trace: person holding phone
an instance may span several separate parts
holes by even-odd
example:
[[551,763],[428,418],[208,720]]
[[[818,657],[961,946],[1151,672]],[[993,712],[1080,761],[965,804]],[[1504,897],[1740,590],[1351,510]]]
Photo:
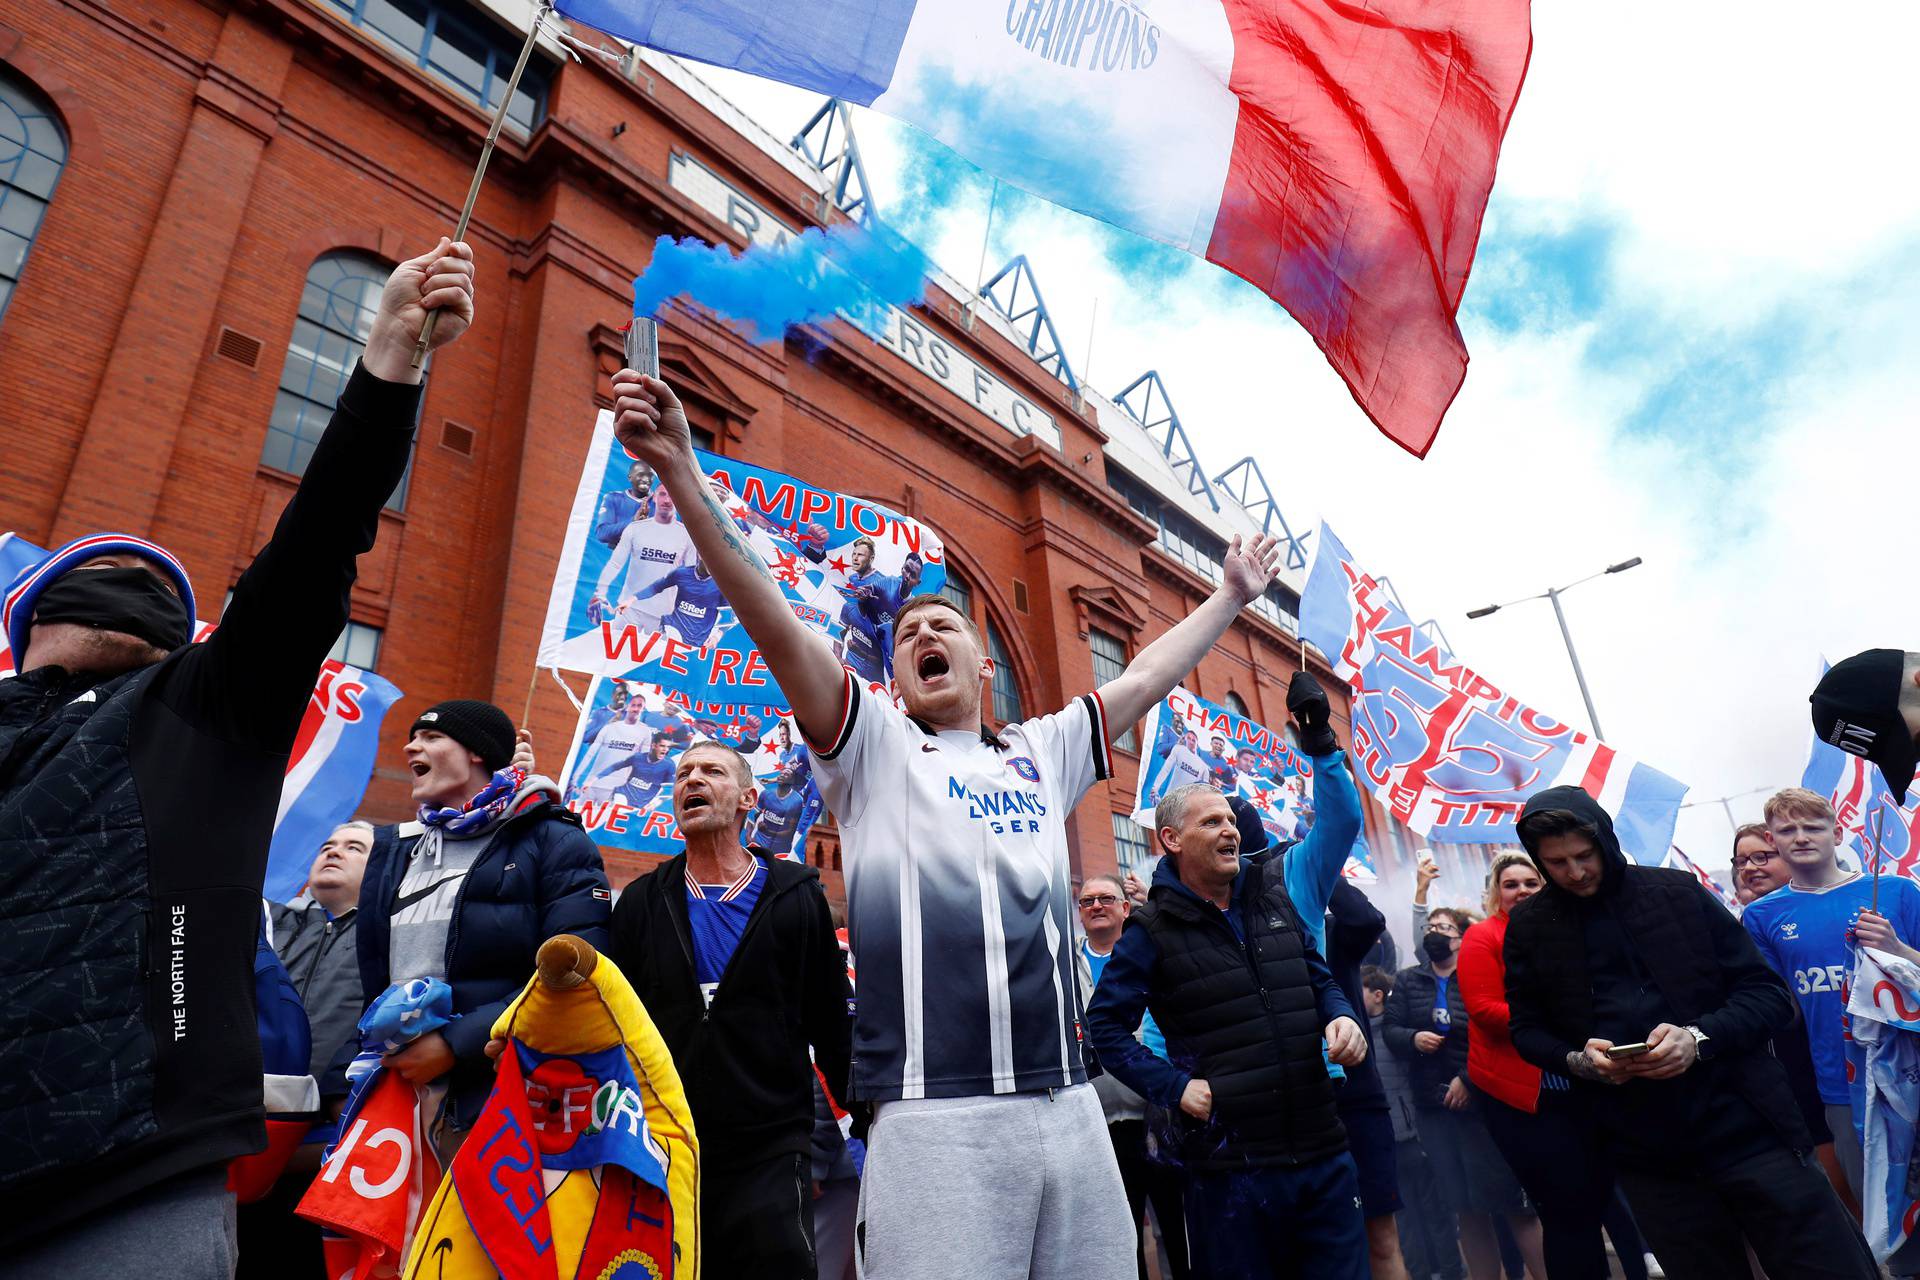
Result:
[[1769,1276],[1869,1279],[1879,1274],[1866,1242],[1812,1158],[1812,1144],[1780,1062],[1768,1051],[1768,1041],[1794,1026],[1794,998],[1737,920],[1688,872],[1629,864],[1604,808],[1578,787],[1554,787],[1530,797],[1517,826],[1519,837],[1546,882],[1540,891],[1511,907],[1503,952],[1510,1038],[1520,1057],[1544,1071],[1567,1074],[1594,1115],[1594,1132],[1651,1248],[1673,1280],[1747,1280],[1743,1236]]

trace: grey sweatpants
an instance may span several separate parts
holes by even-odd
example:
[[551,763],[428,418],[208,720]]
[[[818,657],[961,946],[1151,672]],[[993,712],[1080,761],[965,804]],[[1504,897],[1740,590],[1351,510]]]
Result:
[[0,1262],[0,1280],[59,1277],[63,1280],[118,1280],[129,1275],[164,1275],[171,1280],[232,1280],[237,1260],[235,1197],[227,1190],[225,1166],[186,1173],[101,1209],[81,1222],[71,1223]]
[[949,1280],[960,1273],[986,1280],[1132,1280],[1136,1272],[1134,1228],[1100,1104],[1091,1084],[1048,1092],[880,1103],[871,1131],[859,1206],[858,1274],[864,1280]]

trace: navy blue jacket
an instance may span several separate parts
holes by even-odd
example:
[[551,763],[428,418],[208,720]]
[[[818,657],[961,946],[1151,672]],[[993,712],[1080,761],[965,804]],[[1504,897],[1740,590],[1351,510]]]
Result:
[[[443,1033],[457,1060],[449,1082],[450,1118],[461,1127],[471,1126],[492,1085],[492,1064],[483,1054],[493,1023],[534,973],[539,945],[562,932],[579,936],[603,952],[608,946],[611,895],[600,855],[576,816],[548,800],[537,803],[507,819],[461,883],[448,933],[445,972],[458,1018]],[[363,989],[370,1001],[390,987],[391,907],[405,878],[408,856],[420,835],[417,824],[379,827],[364,873],[355,934]]]

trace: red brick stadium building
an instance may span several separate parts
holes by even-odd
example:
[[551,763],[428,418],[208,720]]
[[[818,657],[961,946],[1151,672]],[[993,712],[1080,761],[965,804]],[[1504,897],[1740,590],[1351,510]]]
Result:
[[[220,599],[273,526],[336,396],[388,267],[450,230],[529,13],[462,0],[0,0],[0,526],[46,546],[101,527],[147,534],[183,556],[205,601]],[[398,747],[415,711],[444,696],[487,696],[516,714],[527,698],[538,631],[596,404],[604,405],[635,278],[662,233],[736,246],[840,217],[833,178],[750,121],[682,65],[648,54],[570,60],[544,38],[518,94],[472,225],[480,294],[474,330],[431,365],[413,461],[362,571],[341,653],[402,687],[364,811],[391,820],[408,807]],[[956,586],[1003,665],[990,710],[996,720],[1057,706],[1101,679],[1206,596],[1226,537],[1259,529],[1271,503],[1239,504],[1194,463],[1175,419],[1149,430],[1122,408],[1074,388],[1061,360],[1040,361],[1008,317],[952,280],[933,280],[926,305],[895,314],[885,344],[836,323],[765,347],[688,308],[665,318],[662,362],[715,450],[876,499],[927,522],[944,536]],[[1303,567],[1297,556],[1268,600],[1244,617],[1188,684],[1275,726],[1300,652],[1290,633]],[[1138,756],[1121,750],[1119,777],[1082,803],[1071,824],[1082,875],[1142,856],[1142,834],[1127,822]],[[533,683],[532,723],[544,760],[557,768],[575,713],[545,676]],[[838,894],[836,839],[824,821],[808,851]],[[1408,847],[1369,802],[1375,848]],[[610,854],[615,883],[629,880],[643,860]]]

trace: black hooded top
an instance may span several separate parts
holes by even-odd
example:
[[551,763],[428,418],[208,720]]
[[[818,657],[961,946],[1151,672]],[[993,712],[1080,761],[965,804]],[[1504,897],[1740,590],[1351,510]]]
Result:
[[1567,1054],[1583,1050],[1590,1037],[1623,1043],[1644,1040],[1657,1024],[1696,1025],[1708,1038],[1694,1067],[1674,1079],[1585,1086],[1596,1095],[1606,1135],[1617,1149],[1670,1162],[1678,1156],[1702,1168],[1721,1168],[1779,1141],[1798,1151],[1811,1145],[1782,1068],[1769,1051],[1769,1039],[1794,1025],[1794,999],[1731,914],[1687,872],[1633,865],[1622,853],[1609,815],[1580,788],[1558,787],[1534,795],[1523,811],[1566,810],[1593,829],[1604,865],[1599,891],[1581,898],[1559,887],[1532,847],[1528,849],[1546,881],[1543,891],[1514,908],[1504,945],[1513,1044],[1522,1057],[1545,1070],[1565,1073]]

